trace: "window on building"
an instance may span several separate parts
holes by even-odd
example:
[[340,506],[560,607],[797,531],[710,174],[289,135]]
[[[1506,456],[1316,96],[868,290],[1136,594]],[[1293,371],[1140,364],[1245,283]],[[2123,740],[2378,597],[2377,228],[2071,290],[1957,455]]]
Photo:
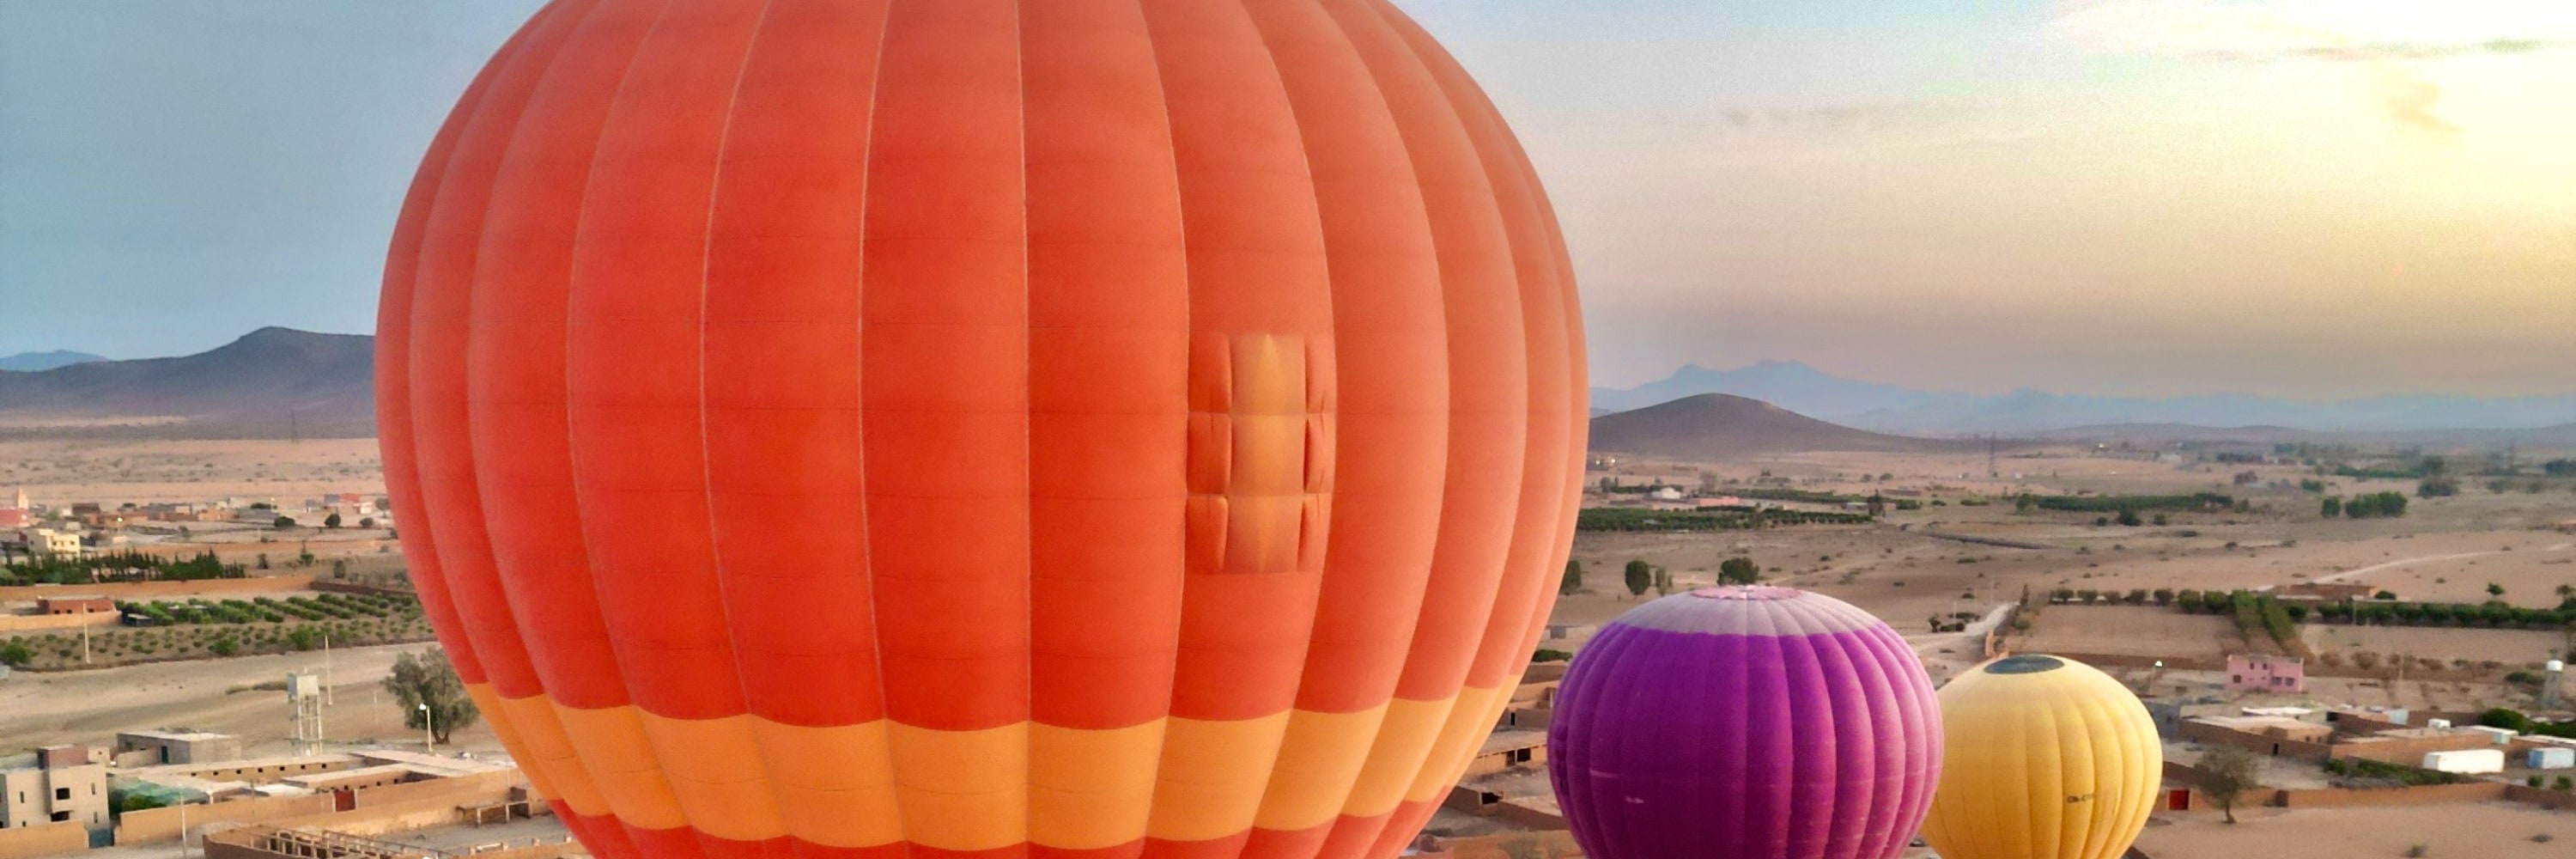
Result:
[[56,788],[55,795],[55,800],[69,800],[71,797],[71,789],[68,787]]
[[52,822],[65,822],[71,819],[69,811],[57,811],[52,814],[50,818]]

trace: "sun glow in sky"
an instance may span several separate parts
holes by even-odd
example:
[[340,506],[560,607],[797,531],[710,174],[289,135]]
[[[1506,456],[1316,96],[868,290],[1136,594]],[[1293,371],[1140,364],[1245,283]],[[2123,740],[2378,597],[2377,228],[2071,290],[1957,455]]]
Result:
[[[1700,0],[1396,0],[1453,48],[1510,116],[1549,184],[1583,280],[1596,383],[1625,387],[1682,365],[1799,359],[1850,377],[1984,393],[2021,386],[2099,394],[2251,393],[2319,397],[2418,392],[2576,393],[2576,2],[2549,0],[2030,0],[1968,4],[1881,0],[1714,4]],[[350,332],[368,329],[383,242],[413,163],[457,90],[536,0],[89,1],[0,4],[0,237],[0,353],[65,347],[124,357],[193,352],[265,323]]]

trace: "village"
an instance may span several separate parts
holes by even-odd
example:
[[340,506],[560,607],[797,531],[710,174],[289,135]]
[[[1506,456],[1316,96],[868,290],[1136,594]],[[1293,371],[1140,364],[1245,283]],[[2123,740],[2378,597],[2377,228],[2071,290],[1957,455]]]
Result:
[[[2133,856],[2203,856],[2272,829],[2326,825],[2326,845],[2369,837],[2397,852],[2430,841],[2446,855],[2544,855],[2540,836],[2576,838],[2576,744],[2568,729],[2566,585],[2576,583],[2567,492],[2477,491],[2418,501],[2404,518],[2319,518],[2312,481],[2349,495],[2414,489],[2398,477],[2323,477],[2300,457],[2235,451],[2061,446],[1999,454],[1964,449],[1926,454],[1799,453],[1717,463],[1596,455],[1569,573],[1539,645],[1500,719],[1413,849],[1421,854],[1503,859],[1577,855],[1547,776],[1547,728],[1567,662],[1611,618],[1657,596],[1720,582],[1732,558],[1765,583],[1812,589],[1859,604],[1897,627],[1939,681],[2004,653],[2052,653],[2109,671],[2147,703],[2165,747],[2164,795]],[[474,725],[437,749],[375,690],[396,655],[428,647],[432,636],[402,574],[395,512],[364,488],[245,503],[250,483],[208,502],[58,496],[54,485],[6,510],[20,570],[139,557],[180,564],[212,552],[214,573],[202,579],[131,560],[86,584],[16,583],[0,588],[0,641],[25,645],[24,671],[0,681],[0,732],[25,745],[7,778],[55,801],[12,805],[0,859],[132,848],[252,856],[424,856],[505,849],[538,859],[575,847],[490,732]],[[2258,757],[2257,777],[2216,797],[2197,764],[2223,747]],[[2493,824],[2435,835],[2406,822],[2423,813],[2481,815]]]

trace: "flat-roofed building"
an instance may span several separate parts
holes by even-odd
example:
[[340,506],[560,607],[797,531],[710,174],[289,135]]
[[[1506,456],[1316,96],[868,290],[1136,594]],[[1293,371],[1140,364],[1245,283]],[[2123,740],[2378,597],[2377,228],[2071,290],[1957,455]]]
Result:
[[21,828],[43,824],[76,821],[93,830],[109,827],[105,766],[97,761],[97,754],[88,746],[54,746],[38,749],[33,765],[0,771],[0,828]]
[[147,766],[173,764],[197,764],[239,760],[243,753],[240,739],[230,735],[202,732],[135,731],[119,733],[116,738],[116,753],[122,763],[130,753],[145,752],[142,760],[135,761],[129,765]]

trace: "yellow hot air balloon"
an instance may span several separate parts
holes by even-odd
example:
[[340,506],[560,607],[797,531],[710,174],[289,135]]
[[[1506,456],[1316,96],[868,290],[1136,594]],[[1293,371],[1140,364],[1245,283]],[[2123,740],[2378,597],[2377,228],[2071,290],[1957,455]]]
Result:
[[1922,835],[1940,855],[1949,859],[2112,859],[2123,854],[2139,834],[2155,804],[2162,766],[2161,747],[2152,719],[2140,701],[2118,681],[2089,666],[2056,656],[2018,655],[1988,662],[1954,679],[1938,692],[1946,732],[1944,769]]

